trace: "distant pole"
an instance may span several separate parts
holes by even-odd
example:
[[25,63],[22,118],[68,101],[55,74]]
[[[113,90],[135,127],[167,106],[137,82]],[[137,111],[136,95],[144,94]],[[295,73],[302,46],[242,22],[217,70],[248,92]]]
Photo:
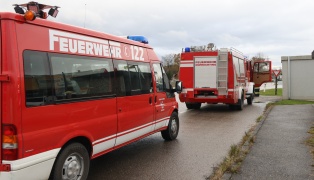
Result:
[[292,99],[291,98],[291,63],[290,56],[288,56],[288,100]]
[[84,23],[84,27],[85,29],[86,16],[86,3],[85,6],[85,10]]
[[277,88],[278,78],[279,77],[275,76],[275,95],[277,95]]

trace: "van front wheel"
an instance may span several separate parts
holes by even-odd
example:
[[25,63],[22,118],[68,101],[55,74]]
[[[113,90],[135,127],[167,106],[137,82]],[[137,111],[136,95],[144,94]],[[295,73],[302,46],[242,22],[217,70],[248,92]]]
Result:
[[178,135],[179,129],[179,120],[177,112],[173,112],[170,118],[167,129],[162,131],[161,132],[162,137],[166,140],[169,141],[176,139]]
[[88,174],[90,162],[89,157],[89,155],[86,149],[82,144],[78,143],[72,143],[64,148],[57,157],[56,161],[53,168],[50,179],[57,180],[86,180]]

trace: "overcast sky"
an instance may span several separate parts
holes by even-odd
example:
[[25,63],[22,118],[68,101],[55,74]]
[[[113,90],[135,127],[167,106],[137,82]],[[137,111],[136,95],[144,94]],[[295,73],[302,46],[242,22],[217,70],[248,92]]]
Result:
[[[147,37],[150,44],[160,58],[168,54],[180,53],[184,47],[200,45],[206,45],[211,42],[219,48],[227,47],[228,48],[233,47],[239,50],[249,57],[252,57],[260,53],[272,60],[275,66],[281,66],[281,56],[310,55],[314,48],[314,0],[308,0],[208,0],[132,0],[77,0],[73,1],[65,0],[55,0],[53,1],[43,0],[39,2],[44,4],[61,6],[59,13],[56,19],[50,17],[47,19],[64,23],[87,28],[119,36],[124,35],[143,35]],[[0,11],[7,11],[14,12],[12,4],[19,4],[29,2],[18,0],[1,0]]]

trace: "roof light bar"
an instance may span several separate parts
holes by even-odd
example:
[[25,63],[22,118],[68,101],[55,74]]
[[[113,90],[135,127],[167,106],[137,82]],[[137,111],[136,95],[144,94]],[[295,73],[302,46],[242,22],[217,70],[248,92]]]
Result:
[[[24,4],[15,4],[13,5],[16,13],[20,14],[24,14],[25,19],[28,20],[32,21],[33,20],[37,17],[44,19],[46,19],[48,16],[49,15],[55,18],[57,15],[59,11],[58,12],[58,8],[61,8],[57,6],[53,6],[42,4],[36,3],[38,2],[31,1],[31,2]],[[29,18],[29,15],[33,13],[31,13],[32,11],[35,15],[35,18]],[[50,9],[48,13],[43,11],[45,9],[49,9],[50,7]],[[24,9],[28,9],[27,10],[25,13]],[[27,18],[26,16],[27,14]]]
[[16,13],[21,14],[25,14],[24,9],[19,6],[20,5],[15,4],[15,5],[14,9]]
[[148,44],[148,39],[147,38],[143,36],[134,35],[132,36],[127,36],[127,40],[128,39],[140,42],[146,44]]

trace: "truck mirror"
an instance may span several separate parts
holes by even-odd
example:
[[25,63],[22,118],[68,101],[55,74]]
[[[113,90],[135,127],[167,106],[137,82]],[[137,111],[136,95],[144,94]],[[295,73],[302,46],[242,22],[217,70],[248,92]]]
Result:
[[176,89],[175,87],[177,93],[181,93],[182,91],[182,82],[180,81],[176,81],[176,85],[175,83],[176,87],[175,85]]

